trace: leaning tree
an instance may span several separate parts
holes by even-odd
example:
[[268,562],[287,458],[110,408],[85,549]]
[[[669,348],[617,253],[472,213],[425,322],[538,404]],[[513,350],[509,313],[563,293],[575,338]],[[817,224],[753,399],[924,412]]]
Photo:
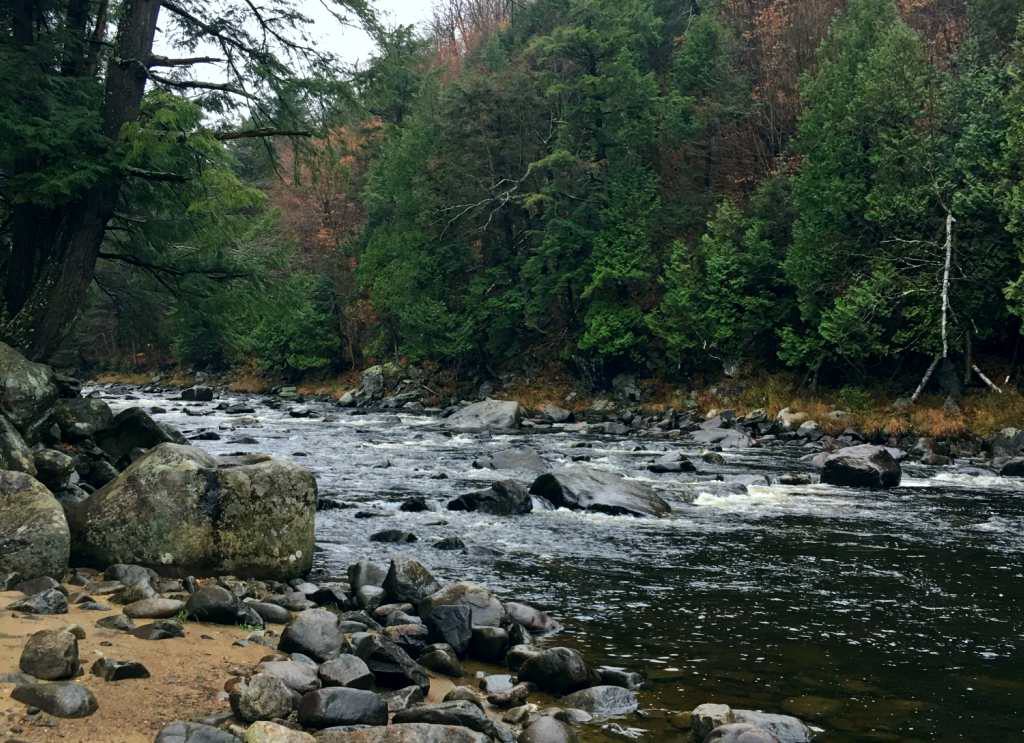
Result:
[[[106,235],[121,222],[133,220],[129,194],[136,182],[176,183],[190,175],[141,167],[132,155],[147,92],[159,90],[197,102],[209,112],[203,125],[219,140],[308,134],[310,107],[339,75],[338,59],[322,49],[310,33],[312,22],[292,0],[9,0],[0,6],[0,338],[39,360],[53,353],[83,305]],[[338,23],[377,28],[365,0],[319,0]],[[189,148],[188,136],[168,130],[159,147]]]

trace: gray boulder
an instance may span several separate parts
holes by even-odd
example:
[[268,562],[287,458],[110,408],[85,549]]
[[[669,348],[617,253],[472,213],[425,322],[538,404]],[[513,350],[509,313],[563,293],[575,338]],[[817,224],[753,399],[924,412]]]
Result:
[[112,425],[114,416],[108,404],[101,399],[89,397],[82,398],[60,399],[55,406],[51,415],[51,420],[59,426],[64,437],[71,440],[76,441],[91,437]]
[[557,695],[565,695],[594,685],[599,682],[599,677],[587,664],[578,652],[570,648],[556,647],[547,649],[525,660],[519,670],[518,677],[520,681],[527,681],[536,684],[539,689]]
[[154,743],[238,743],[238,739],[230,733],[212,726],[193,722],[175,721],[163,727],[156,737]]
[[352,636],[353,652],[364,661],[373,674],[378,688],[399,689],[411,686],[418,686],[425,693],[429,690],[430,682],[429,676],[425,669],[413,660],[398,644],[384,636],[366,633]]
[[684,454],[680,452],[670,452],[658,458],[655,462],[648,466],[648,470],[655,473],[672,473],[695,472],[696,468]]
[[32,635],[27,642],[20,657],[19,667],[22,671],[39,679],[51,681],[74,678],[79,669],[79,655],[77,638],[70,632],[62,630],[40,630]]
[[289,689],[301,694],[320,688],[321,684],[318,674],[317,666],[311,663],[300,662],[293,660],[282,660],[280,661],[265,661],[260,663],[258,667],[258,673],[280,679]]
[[992,438],[990,445],[993,458],[1017,457],[1024,454],[1024,430],[1020,430],[1016,428],[1009,427],[1003,429]]
[[70,549],[70,533],[63,508],[50,492],[38,481],[23,472],[0,471],[0,534],[0,573],[17,573],[23,580],[44,576],[60,578],[67,569]]
[[667,503],[645,484],[627,479],[618,474],[585,467],[565,467],[540,476],[532,485],[529,492],[547,500],[557,507],[563,507],[575,510],[588,510],[614,515],[649,516],[661,517],[667,515],[671,509]]
[[766,730],[746,723],[730,723],[716,728],[704,739],[705,743],[780,743],[776,737]]
[[546,470],[548,465],[535,449],[528,447],[520,447],[499,450],[481,457],[473,462],[473,466],[480,469],[511,470],[522,472],[535,476]]
[[459,657],[464,657],[468,650],[472,635],[472,608],[466,604],[452,605],[443,604],[430,608],[425,607],[419,611],[429,631],[429,638],[434,642],[442,642],[452,647]]
[[4,343],[0,342],[0,414],[4,415],[23,433],[47,414],[58,398],[58,391],[52,369],[46,365],[29,361],[16,350]]
[[389,601],[395,603],[409,603],[416,604],[440,589],[440,585],[427,568],[414,559],[405,557],[396,557],[391,560],[388,572],[382,586]]
[[279,642],[279,650],[286,653],[297,652],[308,656],[319,662],[325,662],[338,656],[344,641],[344,637],[339,616],[325,609],[318,608],[302,611],[285,627]]
[[1024,457],[1017,457],[1004,462],[999,470],[999,475],[1007,477],[1024,477]]
[[450,501],[447,506],[448,510],[457,511],[477,511],[493,515],[517,515],[529,513],[533,510],[533,502],[528,490],[520,484],[513,481],[499,481],[494,483],[488,488],[463,494]]
[[444,427],[456,431],[496,430],[518,428],[523,415],[522,409],[518,402],[487,399],[480,402],[471,404],[457,411],[443,421]]
[[344,687],[362,689],[371,689],[374,684],[374,676],[365,662],[359,657],[349,654],[342,654],[336,658],[323,663],[319,667],[318,674],[321,685],[325,687]]
[[638,709],[638,701],[634,692],[618,686],[605,685],[586,688],[564,697],[560,701],[561,705],[568,708],[581,709],[588,713],[596,720],[602,720],[614,717],[618,717],[633,713]]
[[430,671],[455,678],[462,677],[463,669],[455,649],[446,643],[436,643],[426,647],[419,657],[418,662]]
[[240,682],[229,695],[229,700],[235,716],[247,723],[263,720],[269,720],[288,717],[293,708],[292,691],[281,679],[268,674],[260,673]]
[[140,457],[114,480],[71,511],[76,555],[83,561],[102,564],[125,562],[191,573],[215,573],[283,579],[306,573],[312,564],[316,494],[316,481],[308,471],[290,462],[268,458],[237,464],[221,463],[198,448],[163,443]]
[[442,606],[464,606],[470,608],[471,626],[499,626],[506,613],[502,605],[485,586],[466,581],[459,581],[448,584],[425,598],[418,605],[418,610],[421,616],[430,617],[436,608]]
[[542,716],[527,726],[523,731],[518,740],[519,743],[577,743],[578,739],[572,728],[564,723],[550,716]]
[[33,458],[37,479],[45,485],[52,492],[56,493],[67,487],[70,479],[75,472],[74,460],[69,456],[59,451],[51,449],[42,449],[34,452]]
[[899,464],[892,456],[886,448],[866,444],[841,449],[825,458],[820,482],[826,484],[875,489],[893,488],[899,485],[901,478],[901,469]]
[[546,613],[528,605],[517,602],[505,602],[504,607],[506,613],[513,621],[526,628],[531,634],[547,634],[559,631],[562,627],[559,622]]
[[156,422],[142,408],[134,407],[123,410],[114,417],[109,426],[95,434],[94,438],[96,442],[113,461],[125,464],[129,461],[131,452],[136,449],[149,449],[164,443],[186,444],[185,439],[177,432],[163,426]]
[[748,724],[767,731],[781,743],[810,743],[815,733],[798,718],[788,715],[775,714],[734,708],[732,712],[732,719],[735,723]]
[[695,443],[705,446],[717,445],[724,449],[739,448],[749,448],[752,444],[752,438],[745,433],[736,429],[718,428],[695,430],[690,436]]
[[15,426],[2,415],[0,415],[0,470],[10,470],[23,472],[29,475],[35,476],[36,472],[33,453]]
[[332,687],[309,692],[302,697],[298,706],[299,720],[304,727],[319,729],[343,725],[385,725],[388,721],[388,706],[379,694],[367,690],[339,687]]
[[80,718],[90,716],[99,708],[94,696],[89,689],[74,682],[64,681],[65,682],[43,683],[18,686],[11,692],[11,698],[26,705],[37,708],[55,717],[64,718]]

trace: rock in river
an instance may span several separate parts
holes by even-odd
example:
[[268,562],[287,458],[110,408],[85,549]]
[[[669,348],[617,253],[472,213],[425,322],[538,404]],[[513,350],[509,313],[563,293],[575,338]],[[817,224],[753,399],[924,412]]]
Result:
[[531,512],[533,508],[533,502],[528,490],[520,484],[513,481],[499,481],[493,483],[489,488],[460,495],[448,503],[447,508],[453,511],[475,511],[495,515],[512,515],[525,514]]
[[547,716],[542,716],[526,727],[518,739],[520,743],[577,743],[578,739],[571,727],[553,717]]
[[570,648],[554,647],[545,650],[532,657],[527,658],[520,668],[518,676],[520,681],[527,681],[536,684],[539,689],[553,694],[562,695],[571,693],[598,683],[599,677],[586,663],[578,652]]
[[316,486],[312,474],[289,461],[268,459],[252,463],[224,464],[197,448],[173,444],[161,444],[136,460],[113,481],[74,508],[71,518],[76,552],[83,561],[103,564],[130,563],[194,573],[248,575],[282,579],[304,574],[312,565]]
[[439,725],[424,723],[405,723],[379,727],[374,727],[363,729],[349,729],[343,728],[325,731],[317,736],[318,743],[492,743],[493,739],[486,735],[461,726]]
[[583,467],[565,467],[540,476],[532,485],[529,492],[547,500],[556,506],[577,510],[589,510],[614,515],[651,516],[661,517],[667,515],[671,510],[668,504],[649,487],[639,482],[629,480],[615,473]]
[[638,710],[638,701],[636,695],[631,691],[622,687],[605,685],[586,688],[564,697],[560,701],[561,705],[568,708],[581,709],[587,712],[597,720],[602,720],[629,714]]
[[835,485],[877,489],[884,489],[898,486],[901,479],[901,469],[899,464],[892,456],[886,448],[865,444],[841,449],[825,458],[821,478],[822,483]]
[[518,427],[522,418],[522,409],[518,402],[488,399],[481,402],[471,404],[457,411],[443,421],[443,425],[449,429],[460,431],[489,430],[498,429],[512,429]]
[[70,545],[69,528],[63,509],[56,499],[39,481],[22,472],[0,471],[0,544],[0,574],[15,573],[26,579],[42,576],[61,577],[67,568]]

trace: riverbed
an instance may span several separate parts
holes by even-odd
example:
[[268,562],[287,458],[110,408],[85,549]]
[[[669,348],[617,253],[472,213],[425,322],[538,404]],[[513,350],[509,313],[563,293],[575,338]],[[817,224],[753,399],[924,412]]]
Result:
[[[527,601],[556,615],[567,627],[556,641],[580,648],[590,659],[645,672],[649,680],[640,697],[646,717],[617,721],[642,741],[687,740],[671,726],[669,713],[708,702],[794,714],[822,730],[821,742],[1024,740],[1024,483],[966,465],[940,468],[905,463],[901,487],[880,493],[818,485],[786,486],[767,484],[783,473],[805,471],[799,446],[725,451],[725,464],[705,464],[685,441],[629,436],[597,436],[553,428],[502,434],[445,432],[433,416],[385,412],[356,415],[327,403],[308,403],[316,418],[294,418],[257,396],[228,396],[215,401],[251,405],[253,414],[229,415],[208,403],[182,403],[175,392],[156,394],[120,387],[97,389],[116,411],[130,405],[168,410],[153,417],[191,436],[211,430],[222,438],[193,442],[210,453],[261,452],[292,458],[315,473],[322,496],[351,507],[318,512],[316,570],[323,575],[344,576],[347,564],[361,558],[385,563],[392,553],[412,554],[441,578],[478,580],[506,599]],[[489,452],[528,445],[552,465],[598,467],[649,483],[673,506],[666,519],[635,519],[538,508],[526,516],[500,517],[445,510],[448,499],[501,478],[529,482],[527,473],[478,469],[473,462]],[[683,448],[698,465],[698,473],[654,475],[645,469],[658,455]],[[370,535],[390,527],[416,533],[418,542],[400,545],[370,542]],[[398,507],[411,496],[423,496],[435,510],[409,514]],[[445,537],[460,537],[469,553],[440,551],[430,545]],[[596,732],[585,740],[624,740],[620,732]],[[242,436],[257,439],[255,444],[231,443]]]

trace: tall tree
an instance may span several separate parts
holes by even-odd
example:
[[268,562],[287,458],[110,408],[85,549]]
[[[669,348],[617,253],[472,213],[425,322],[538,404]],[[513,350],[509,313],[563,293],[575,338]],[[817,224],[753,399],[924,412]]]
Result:
[[[336,74],[337,60],[319,50],[305,31],[310,22],[291,0],[216,2],[209,0],[17,0],[0,17],[0,142],[0,204],[3,212],[2,237],[3,302],[0,308],[0,337],[22,348],[31,358],[43,358],[53,352],[81,307],[109,228],[119,214],[132,215],[131,192],[135,181],[178,182],[192,174],[157,171],[133,157],[132,139],[152,123],[143,117],[142,100],[148,85],[182,96],[196,97],[228,122],[233,112],[245,110],[246,129],[216,131],[222,141],[306,129],[301,114],[311,101],[310,92],[327,93],[326,75]],[[371,16],[360,0],[329,5],[340,20]],[[153,53],[160,12],[167,44],[189,56],[173,58]],[[166,146],[175,146],[175,133],[171,132]]]

